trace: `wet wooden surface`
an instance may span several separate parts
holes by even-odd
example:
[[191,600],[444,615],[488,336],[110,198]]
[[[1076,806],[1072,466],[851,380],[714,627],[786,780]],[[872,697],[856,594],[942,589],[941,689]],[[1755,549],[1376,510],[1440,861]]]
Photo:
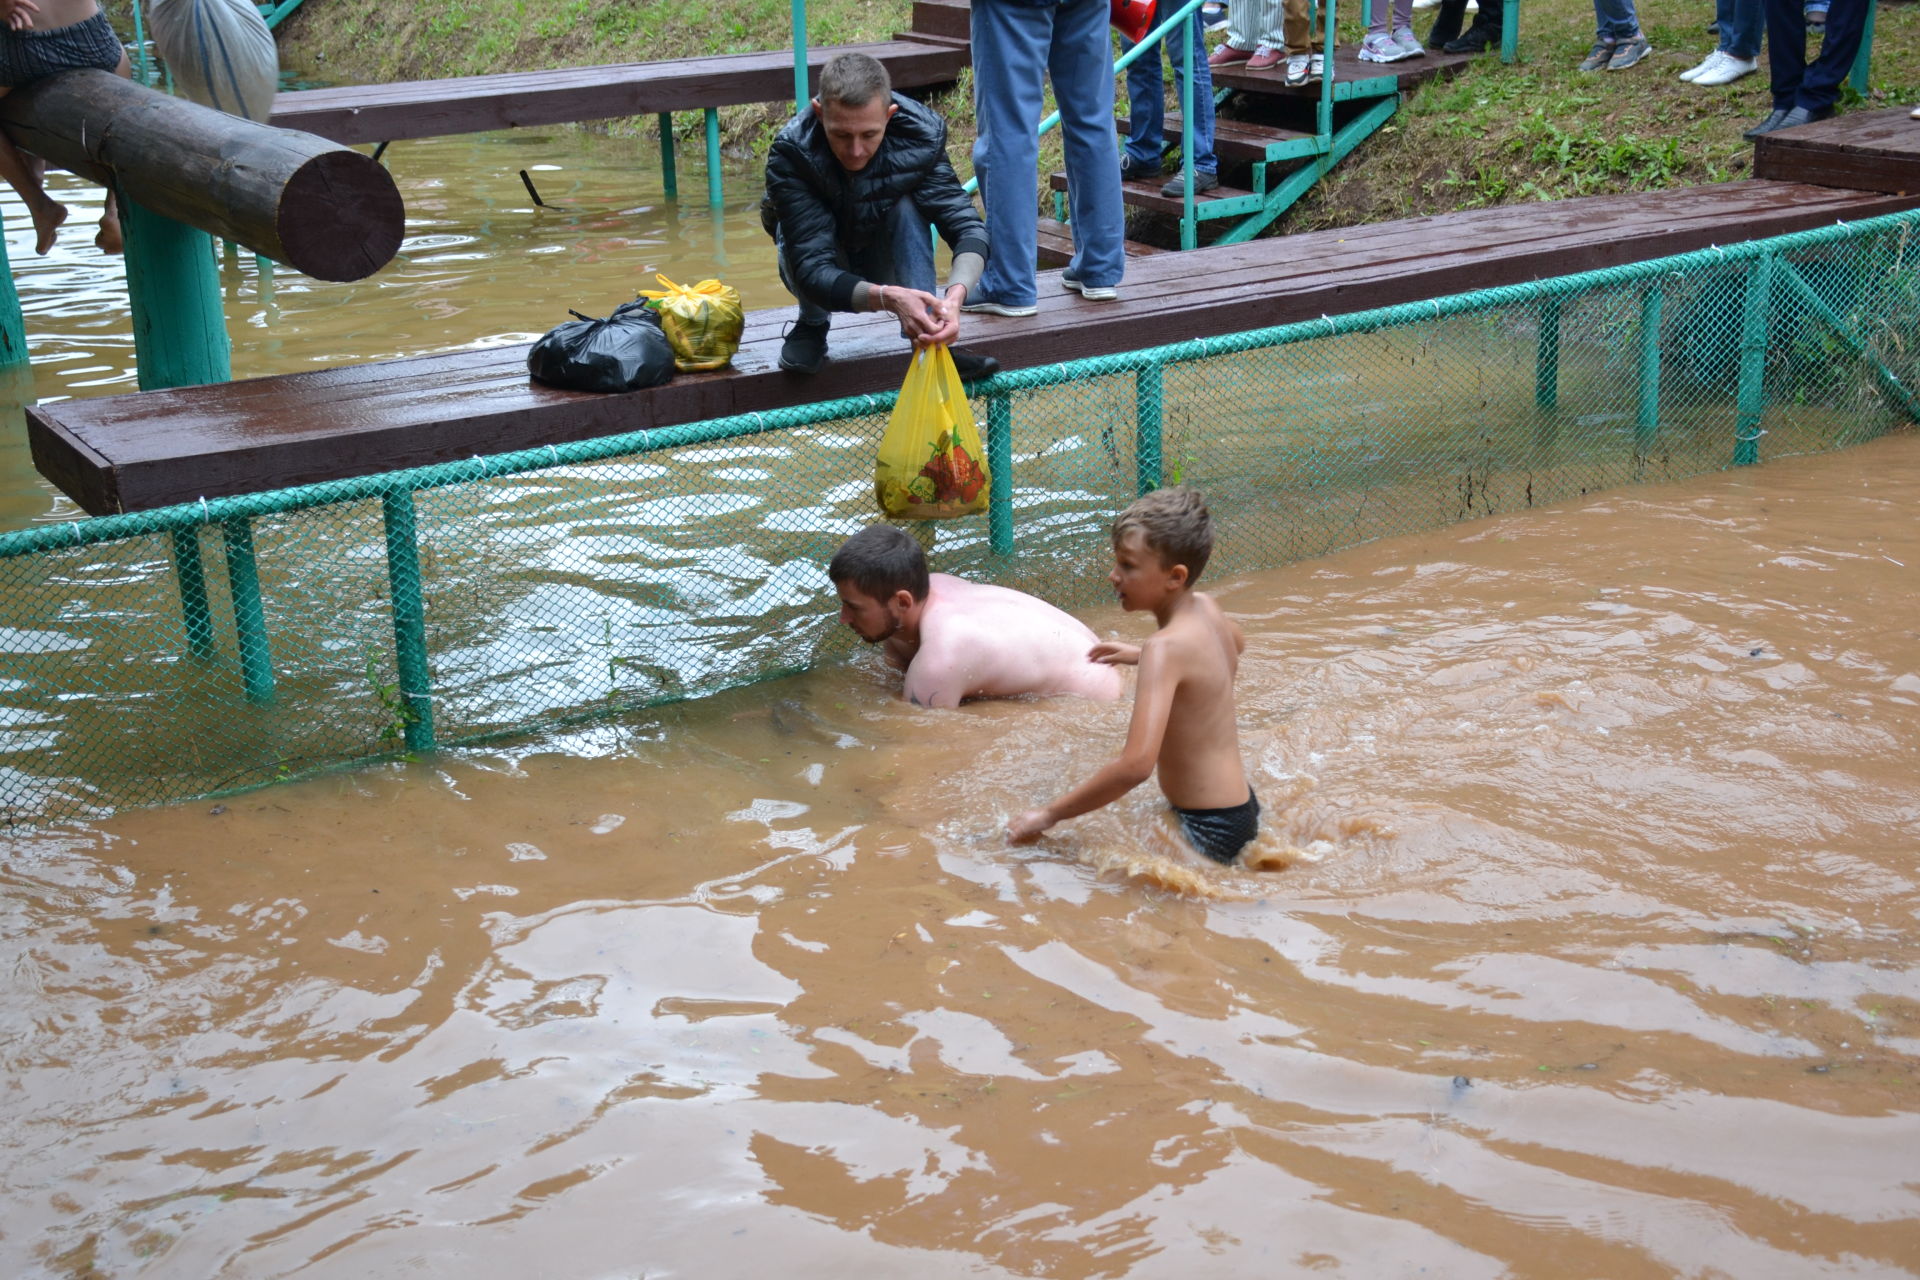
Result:
[[[781,329],[794,313],[786,308],[752,313],[732,370],[679,377],[660,388],[614,396],[568,392],[530,384],[522,345],[428,356],[220,385],[61,402],[27,410],[35,465],[90,513],[132,510],[338,478],[894,389],[904,375],[906,349],[890,316],[835,316],[830,363],[810,378],[777,369]],[[1477,210],[1129,259],[1120,302],[1095,303],[1060,288],[1056,272],[1041,273],[1038,316],[1025,319],[966,315],[961,344],[1015,369],[1345,313],[1615,265],[1918,207],[1920,200],[1761,180],[1682,190]]]
[[1848,112],[1832,119],[1762,136],[1755,144],[1755,177],[1893,194],[1920,195],[1920,120],[1912,119],[1907,106],[1887,110]]
[[[580,67],[468,77],[286,92],[278,94],[270,123],[350,145],[784,100],[793,94],[794,64],[791,52],[785,50],[673,61]],[[814,74],[832,57],[848,51],[867,53],[885,64],[897,89],[950,83],[969,62],[966,52],[951,45],[898,40],[889,42],[810,49],[808,63]]]

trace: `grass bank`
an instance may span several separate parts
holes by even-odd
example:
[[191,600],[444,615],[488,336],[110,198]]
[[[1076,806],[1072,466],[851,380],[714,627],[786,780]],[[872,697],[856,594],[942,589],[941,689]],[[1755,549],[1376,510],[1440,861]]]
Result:
[[[1280,230],[1326,227],[1515,202],[1708,183],[1748,176],[1752,149],[1739,135],[1769,107],[1765,67],[1731,86],[1700,89],[1676,78],[1713,48],[1709,4],[1648,7],[1642,16],[1656,53],[1636,68],[1616,73],[1581,73],[1574,68],[1592,39],[1592,0],[1525,0],[1521,28],[1521,62],[1509,68],[1490,55],[1453,79],[1421,87],[1391,124],[1295,209]],[[418,79],[574,65],[678,58],[787,47],[790,43],[790,9],[785,0],[731,0],[723,5],[680,0],[424,0],[404,8],[369,0],[309,0],[278,32],[289,62],[333,83]],[[1881,0],[1869,105],[1920,104],[1920,2]],[[808,0],[809,37],[816,46],[883,39],[910,26],[910,0]],[[722,114],[725,147],[738,158],[756,156],[791,109],[784,103],[726,109]],[[956,165],[965,177],[973,134],[970,82],[933,98],[951,121]],[[698,115],[688,114],[683,127],[698,131]],[[1057,165],[1057,142],[1042,159]],[[612,122],[615,133],[643,123]]]

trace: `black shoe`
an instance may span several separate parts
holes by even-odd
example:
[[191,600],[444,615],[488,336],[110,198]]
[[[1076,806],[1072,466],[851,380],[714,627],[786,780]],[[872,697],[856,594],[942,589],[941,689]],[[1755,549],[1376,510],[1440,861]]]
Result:
[[1498,25],[1476,23],[1456,39],[1447,42],[1441,46],[1444,52],[1456,54],[1476,54],[1486,52],[1498,45],[1501,35]]
[[1829,107],[1812,110],[1802,107],[1794,107],[1775,128],[1779,130],[1787,130],[1803,125],[1828,119],[1835,115],[1834,107]]
[[1159,177],[1164,170],[1163,165],[1144,164],[1138,163],[1130,156],[1123,155],[1121,161],[1121,174],[1123,181],[1138,180],[1144,181]]
[[995,358],[950,348],[950,353],[957,372],[963,381],[971,381],[992,376],[999,371],[999,365]]
[[1762,121],[1744,132],[1742,137],[1751,140],[1778,129],[1790,113],[1790,110],[1776,108]]
[[780,368],[790,372],[809,375],[817,372],[827,357],[827,338],[830,328],[830,324],[796,321],[791,324],[785,334],[778,362]]
[[1465,0],[1441,0],[1435,20],[1426,40],[1428,49],[1444,50],[1445,45],[1459,38],[1465,24]]
[[[1216,172],[1201,170],[1196,170],[1194,174],[1194,190],[1196,195],[1217,189],[1221,185]],[[1183,172],[1162,186],[1160,193],[1163,197],[1180,199],[1185,197],[1185,176]]]

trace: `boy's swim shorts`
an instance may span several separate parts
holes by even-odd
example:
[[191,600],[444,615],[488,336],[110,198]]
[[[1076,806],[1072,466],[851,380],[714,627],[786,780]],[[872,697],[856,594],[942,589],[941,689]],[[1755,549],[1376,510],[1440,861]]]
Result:
[[1231,864],[1245,846],[1257,836],[1260,805],[1250,789],[1248,800],[1241,805],[1215,809],[1183,809],[1175,806],[1174,811],[1189,842],[1203,855],[1222,864]]
[[124,49],[103,11],[98,12],[79,23],[46,31],[26,30],[0,32],[0,86],[20,88],[57,73],[79,69],[117,70]]

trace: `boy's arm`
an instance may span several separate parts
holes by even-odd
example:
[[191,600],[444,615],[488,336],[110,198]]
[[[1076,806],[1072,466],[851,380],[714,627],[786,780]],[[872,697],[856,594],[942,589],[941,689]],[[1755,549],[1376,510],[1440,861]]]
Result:
[[1125,745],[1118,758],[1110,762],[1081,785],[1049,805],[1020,815],[1007,825],[1011,843],[1030,843],[1053,825],[1112,803],[1152,775],[1162,746],[1178,680],[1165,645],[1148,644],[1140,651],[1134,710]]

